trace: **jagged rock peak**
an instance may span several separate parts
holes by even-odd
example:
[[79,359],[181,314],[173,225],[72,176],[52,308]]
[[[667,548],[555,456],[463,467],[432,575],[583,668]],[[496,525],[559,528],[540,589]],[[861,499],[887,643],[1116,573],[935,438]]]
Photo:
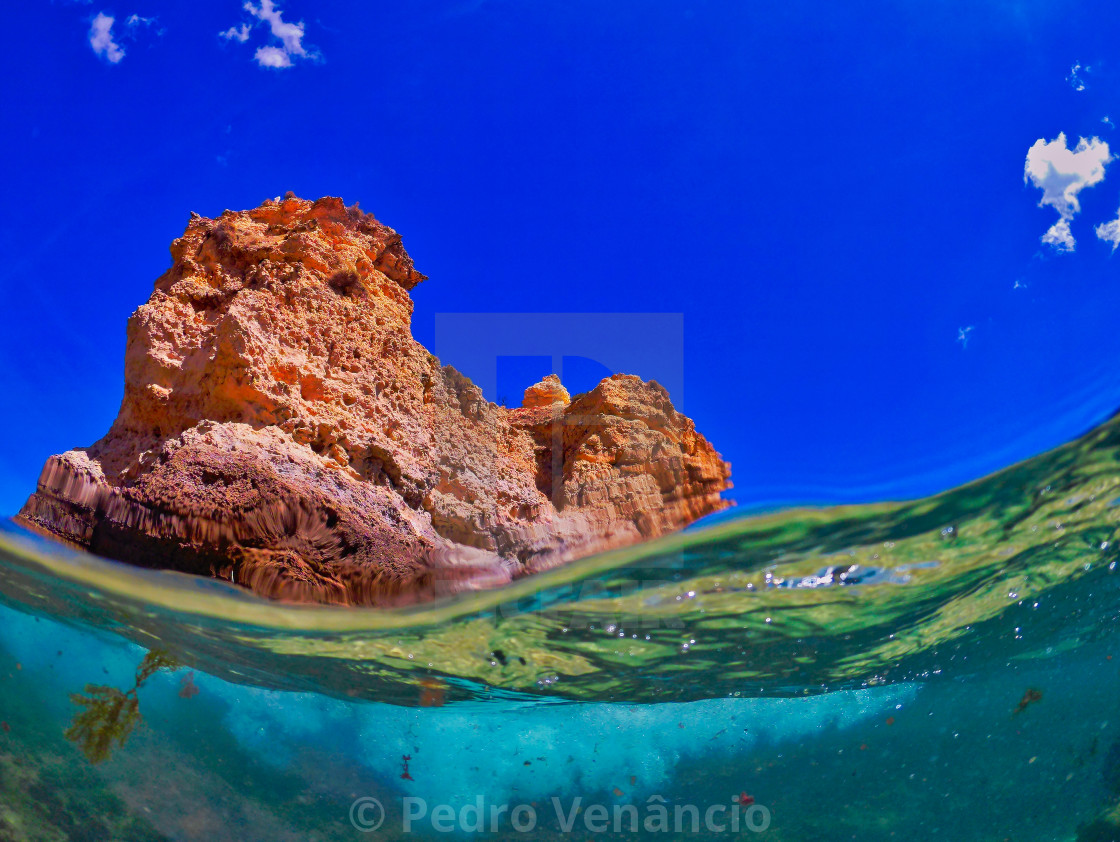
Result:
[[656,383],[615,374],[572,403],[556,377],[529,387],[523,408],[497,407],[464,375],[441,363],[412,338],[410,289],[422,280],[395,231],[336,197],[307,201],[289,195],[249,211],[226,212],[213,220],[192,214],[185,233],[172,243],[172,265],[127,323],[124,399],[110,430],[93,445],[51,457],[19,518],[25,523],[114,559],[226,578],[272,598],[357,605],[398,604],[471,588],[491,587],[583,555],[656,537],[723,507],[731,469]]
[[536,408],[561,404],[566,405],[571,403],[571,397],[556,374],[549,374],[539,382],[529,387],[525,391],[522,404],[522,408]]

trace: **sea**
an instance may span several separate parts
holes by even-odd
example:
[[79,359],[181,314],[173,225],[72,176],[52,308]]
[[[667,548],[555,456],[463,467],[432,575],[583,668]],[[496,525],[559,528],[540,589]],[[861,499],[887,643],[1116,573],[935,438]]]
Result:
[[656,542],[587,558],[500,589],[390,611],[272,604],[224,582],[132,567],[71,550],[5,522],[0,529],[0,840],[166,840],[553,839],[754,839],[780,842],[1120,840],[1120,419],[1113,418],[1075,441],[985,478],[923,500],[723,515]]

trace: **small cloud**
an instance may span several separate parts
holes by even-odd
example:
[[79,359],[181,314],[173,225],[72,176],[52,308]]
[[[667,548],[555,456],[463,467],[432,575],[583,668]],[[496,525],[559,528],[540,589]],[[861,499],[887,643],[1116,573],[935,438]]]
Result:
[[1013,289],[1025,289],[1029,286],[1023,278],[1017,278],[1014,282]]
[[[317,58],[316,54],[308,50],[303,43],[305,27],[303,22],[295,23],[284,20],[281,11],[272,0],[260,0],[260,5],[256,6],[251,2],[245,2],[242,7],[260,23],[268,25],[271,38],[279,42],[258,47],[254,54],[254,58],[260,66],[270,68],[287,68],[293,66],[293,58]],[[233,26],[218,34],[225,39],[245,43],[249,40],[252,29],[256,24],[243,23],[239,26]]]
[[1084,91],[1086,87],[1083,75],[1088,75],[1092,70],[1091,66],[1083,66],[1076,62],[1071,68],[1066,80],[1074,90],[1079,92]]
[[1113,253],[1120,244],[1120,213],[1118,213],[1118,218],[1109,222],[1096,226],[1095,231],[1097,237],[1103,241],[1111,243]]
[[1028,151],[1024,171],[1024,182],[1029,182],[1044,192],[1038,206],[1050,205],[1058,212],[1060,219],[1042,237],[1042,241],[1061,251],[1074,251],[1075,243],[1069,223],[1080,208],[1078,192],[1099,183],[1104,178],[1106,165],[1112,160],[1107,143],[1095,137],[1090,139],[1080,138],[1077,146],[1072,150],[1068,149],[1065,134],[1061,132],[1054,141],[1037,140]]
[[89,31],[89,42],[95,54],[114,64],[118,63],[125,57],[125,51],[113,40],[112,29],[115,18],[102,12],[95,17]]
[[1069,221],[1063,217],[1042,235],[1041,240],[1044,244],[1051,245],[1057,252],[1071,252],[1075,250],[1076,243],[1071,231]]
[[250,24],[242,24],[240,27],[232,26],[227,30],[218,34],[228,40],[235,40],[240,43],[244,43],[248,40],[251,30]]
[[966,327],[958,328],[958,336],[956,341],[960,343],[964,351],[967,347],[969,336],[974,329],[974,326],[968,326]]
[[1111,129],[1115,129],[1115,124],[1111,121],[1110,117],[1106,115],[1102,118],[1101,122],[1106,125]]
[[284,50],[278,47],[272,46],[265,46],[257,49],[255,56],[257,62],[261,67],[280,68],[292,67],[292,63],[288,53]]
[[251,3],[246,2],[244,8],[260,20],[269,24],[272,35],[280,39],[283,44],[283,50],[289,55],[306,56],[307,54],[302,44],[302,39],[304,35],[304,26],[302,22],[295,24],[283,21],[281,11],[276,8],[271,0],[261,0],[260,8],[254,8]]
[[[101,11],[92,21],[89,33],[89,42],[95,54],[114,64],[119,63],[127,53],[122,45],[135,40],[137,31],[141,27],[146,27],[156,22],[156,17],[143,17],[137,14],[132,14],[123,20],[123,24],[114,31],[116,18]],[[162,35],[164,31],[160,30],[155,34]]]

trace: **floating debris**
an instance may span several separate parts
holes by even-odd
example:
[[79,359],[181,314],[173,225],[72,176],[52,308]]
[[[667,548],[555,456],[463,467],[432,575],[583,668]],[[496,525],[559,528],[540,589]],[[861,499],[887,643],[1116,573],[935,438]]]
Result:
[[1029,705],[1042,699],[1042,692],[1034,688],[1030,688],[1025,691],[1023,696],[1014,710],[1012,715],[1016,715],[1026,709]]
[[178,693],[179,697],[188,699],[198,695],[199,689],[194,681],[194,672],[192,671],[182,677],[180,684],[180,688]]

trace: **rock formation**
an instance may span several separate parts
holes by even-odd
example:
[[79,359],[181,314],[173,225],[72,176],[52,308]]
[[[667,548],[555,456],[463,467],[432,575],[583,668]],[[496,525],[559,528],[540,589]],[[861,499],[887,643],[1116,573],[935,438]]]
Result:
[[411,337],[411,289],[422,280],[394,231],[335,197],[309,202],[290,195],[244,212],[227,211],[215,220],[193,215],[184,234],[171,244],[172,265],[128,322],[124,402],[108,433],[94,445],[50,457],[20,520],[111,559],[226,578],[272,598],[323,603],[389,605],[508,582],[511,578],[598,551],[653,538],[725,507],[730,468],[671,402],[662,386],[631,376],[615,375],[573,401],[555,376],[527,389],[523,407],[510,409],[490,403],[466,377],[440,362]]
[[532,409],[560,404],[566,405],[570,404],[571,400],[569,393],[562,385],[557,375],[551,373],[540,382],[527,388],[524,394],[522,408]]

